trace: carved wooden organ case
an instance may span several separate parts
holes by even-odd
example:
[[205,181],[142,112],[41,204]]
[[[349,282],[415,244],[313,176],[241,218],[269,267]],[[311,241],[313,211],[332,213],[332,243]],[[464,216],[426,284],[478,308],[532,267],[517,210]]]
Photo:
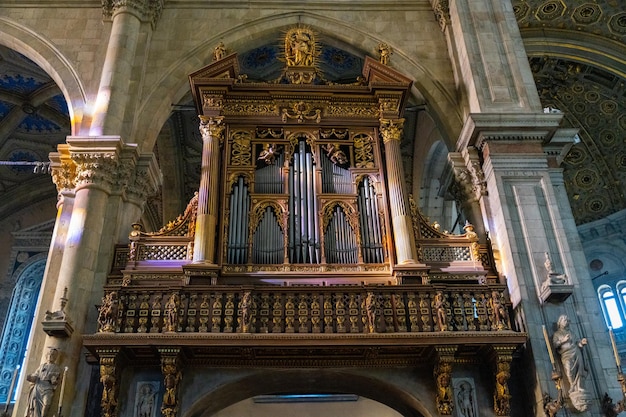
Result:
[[345,275],[368,274],[367,282],[382,282],[389,277],[393,260],[383,148],[379,130],[381,119],[399,120],[412,81],[371,58],[366,59],[362,80],[348,85],[335,85],[325,82],[314,66],[287,66],[280,79],[269,83],[248,82],[238,71],[237,55],[233,54],[190,76],[192,91],[200,118],[201,130],[206,126],[212,127],[216,137],[205,135],[204,140],[220,141],[218,167],[211,167],[211,174],[219,176],[218,186],[208,191],[210,199],[219,199],[215,231],[209,229],[207,238],[216,240],[214,262],[221,266],[221,275],[234,277],[254,276],[258,272],[279,272],[284,279],[306,280],[306,275],[326,273],[336,282],[347,283]]

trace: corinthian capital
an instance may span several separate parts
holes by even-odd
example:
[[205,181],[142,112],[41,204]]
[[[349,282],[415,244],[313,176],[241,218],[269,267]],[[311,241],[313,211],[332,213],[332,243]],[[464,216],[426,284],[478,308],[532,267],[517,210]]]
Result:
[[151,23],[152,27],[154,28],[161,14],[163,7],[163,0],[102,0],[103,14],[105,20],[111,20],[115,14],[122,11],[129,12],[133,14],[142,21]]
[[223,116],[213,117],[199,116],[200,120],[199,128],[203,139],[205,141],[218,139],[221,145],[224,138],[225,125],[223,124],[224,118]]
[[78,152],[72,152],[71,156],[76,166],[76,186],[88,186],[92,185],[103,189],[110,192],[112,186],[117,180],[118,159],[114,153]]
[[404,118],[401,119],[380,119],[380,123],[379,130],[385,144],[389,141],[394,140],[400,141],[402,137],[403,131]]

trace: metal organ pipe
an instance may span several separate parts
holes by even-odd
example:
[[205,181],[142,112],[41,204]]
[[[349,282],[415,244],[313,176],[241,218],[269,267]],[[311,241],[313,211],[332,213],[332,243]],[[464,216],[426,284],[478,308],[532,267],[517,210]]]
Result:
[[243,177],[239,177],[237,184],[233,186],[230,201],[230,208],[229,231],[227,253],[227,262],[234,264],[241,264],[247,262],[247,251],[249,207],[250,203],[248,188],[244,183]]
[[382,263],[384,260],[382,242],[382,235],[378,211],[377,198],[374,188],[369,178],[365,178],[361,183],[358,190],[359,194],[358,198],[360,223],[361,227],[362,241],[362,250],[365,263]]

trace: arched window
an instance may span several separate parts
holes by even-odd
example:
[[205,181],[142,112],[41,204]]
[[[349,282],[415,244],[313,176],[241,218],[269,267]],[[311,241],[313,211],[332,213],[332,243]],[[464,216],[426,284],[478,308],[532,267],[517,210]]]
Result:
[[[598,293],[607,324],[609,326],[615,329],[623,327],[622,310],[619,304],[613,289],[607,285],[603,285],[598,289]],[[625,286],[619,294],[623,301],[626,296],[626,287]]]
[[2,334],[2,338],[0,342],[0,404],[6,404],[13,375],[17,365],[21,365],[24,359],[29,335],[46,264],[46,254],[44,253],[33,257],[15,272],[14,276],[17,277]]

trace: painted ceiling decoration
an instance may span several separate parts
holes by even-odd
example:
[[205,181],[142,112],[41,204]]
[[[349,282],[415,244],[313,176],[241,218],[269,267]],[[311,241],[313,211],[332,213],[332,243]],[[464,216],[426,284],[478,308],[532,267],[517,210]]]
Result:
[[[562,164],[568,194],[577,224],[582,224],[605,217],[626,207],[625,188],[626,178],[626,79],[617,71],[612,72],[592,62],[531,53],[529,59],[543,106],[557,108],[564,113],[564,127],[580,128],[580,142],[573,146]],[[63,96],[50,77],[30,60],[16,52],[0,46],[0,161],[47,161],[49,153],[70,134],[69,114]],[[612,43],[623,43],[626,38],[626,14],[621,0],[576,1],[572,0],[511,0],[524,41],[542,31],[555,31],[581,37],[590,36]],[[198,187],[201,146],[196,117],[189,97],[173,108],[171,117],[161,132],[172,148],[177,150],[176,163],[166,168],[177,172],[169,176],[180,178],[180,201],[187,202]],[[0,216],[21,209],[43,198],[56,199],[56,190],[49,177],[33,174],[32,167],[0,166]],[[354,83],[363,64],[363,57],[343,45],[331,45],[321,40],[320,70],[326,80],[335,83]],[[265,44],[246,51],[238,51],[241,71],[249,80],[277,80],[281,74],[280,49],[272,39]],[[148,203],[148,215],[157,224],[163,218],[162,203],[167,198],[164,193]]]

